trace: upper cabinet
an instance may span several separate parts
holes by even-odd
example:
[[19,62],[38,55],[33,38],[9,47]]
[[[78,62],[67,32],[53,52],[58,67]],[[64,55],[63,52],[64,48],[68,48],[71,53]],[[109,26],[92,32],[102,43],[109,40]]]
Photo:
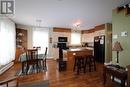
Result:
[[89,43],[95,42],[94,41],[94,37],[96,36],[105,35],[105,24],[101,24],[103,25],[99,25],[92,29],[88,30],[82,30],[82,36],[81,40],[84,44],[84,42]]
[[27,30],[23,29],[20,29],[16,28],[16,46],[17,48],[21,48],[26,49],[27,47]]

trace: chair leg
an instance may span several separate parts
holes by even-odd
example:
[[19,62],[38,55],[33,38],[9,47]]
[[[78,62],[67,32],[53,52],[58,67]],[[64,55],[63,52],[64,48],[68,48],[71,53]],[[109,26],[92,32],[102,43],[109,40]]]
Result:
[[90,72],[93,67],[94,71],[96,71],[96,69],[95,58],[92,56],[88,59],[90,59],[89,63],[90,61]]
[[36,67],[37,73],[39,72],[39,68],[38,63],[37,61]]
[[46,66],[46,61],[45,59],[44,66],[45,68]]
[[96,72],[96,67],[95,60],[94,61],[94,69]]
[[40,61],[40,69],[42,72],[42,61]]
[[80,61],[78,59],[77,66],[77,75],[79,75],[80,65]]
[[32,70],[35,74],[35,65],[32,65]]
[[29,65],[27,63],[26,72],[26,76],[27,74],[29,69]]
[[45,62],[44,59],[42,63],[44,63],[42,64],[43,68],[43,71],[45,69],[44,65]]
[[89,57],[89,72],[91,72],[91,59]]
[[86,73],[85,61],[85,57],[83,60],[83,65],[84,73]]
[[76,65],[77,67],[76,63],[77,63],[76,59],[75,59],[73,71],[75,71]]
[[24,62],[22,62],[22,73],[24,73]]

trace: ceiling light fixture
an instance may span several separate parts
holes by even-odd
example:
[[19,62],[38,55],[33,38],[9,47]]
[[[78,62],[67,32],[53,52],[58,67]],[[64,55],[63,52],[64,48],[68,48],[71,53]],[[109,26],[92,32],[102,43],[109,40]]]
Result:
[[81,24],[82,23],[78,22],[74,24],[73,27],[74,30],[79,30]]
[[78,22],[74,24],[75,27],[79,27],[81,23]]

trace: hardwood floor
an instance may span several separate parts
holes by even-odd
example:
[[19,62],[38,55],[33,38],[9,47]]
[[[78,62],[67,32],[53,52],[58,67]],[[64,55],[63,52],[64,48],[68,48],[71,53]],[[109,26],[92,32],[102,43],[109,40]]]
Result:
[[[48,68],[47,72],[44,72],[44,71],[37,74],[33,74],[21,76],[20,79],[19,83],[22,84],[31,83],[40,81],[45,80],[49,80],[50,86],[51,87],[121,87],[118,84],[114,83],[110,80],[110,76],[108,79],[106,84],[104,86],[103,83],[103,79],[102,74],[103,70],[102,66],[104,65],[100,64],[97,63],[97,71],[89,72],[88,71],[84,74],[85,73],[80,73],[80,75],[77,75],[76,72],[71,72],[67,71],[59,72],[57,68],[56,61],[52,60],[48,60],[47,62],[47,66]],[[7,71],[7,72],[0,76],[0,81],[4,80],[5,79],[13,77],[21,68],[21,65],[20,64],[16,64],[11,68]],[[11,87],[15,85],[15,82],[13,82],[8,85],[11,86]]]

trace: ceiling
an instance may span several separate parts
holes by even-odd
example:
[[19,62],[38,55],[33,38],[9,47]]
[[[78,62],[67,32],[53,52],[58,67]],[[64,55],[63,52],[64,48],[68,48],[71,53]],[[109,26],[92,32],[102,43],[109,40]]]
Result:
[[[112,21],[112,9],[116,8],[118,6],[123,5],[130,2],[130,0],[15,0],[15,12],[14,17],[11,18],[12,20],[18,24],[31,26],[35,26],[39,24],[42,27],[57,27],[72,28],[75,23],[80,22],[80,29],[89,29],[94,27],[94,26],[110,22]],[[39,22],[40,21],[42,22]]]

